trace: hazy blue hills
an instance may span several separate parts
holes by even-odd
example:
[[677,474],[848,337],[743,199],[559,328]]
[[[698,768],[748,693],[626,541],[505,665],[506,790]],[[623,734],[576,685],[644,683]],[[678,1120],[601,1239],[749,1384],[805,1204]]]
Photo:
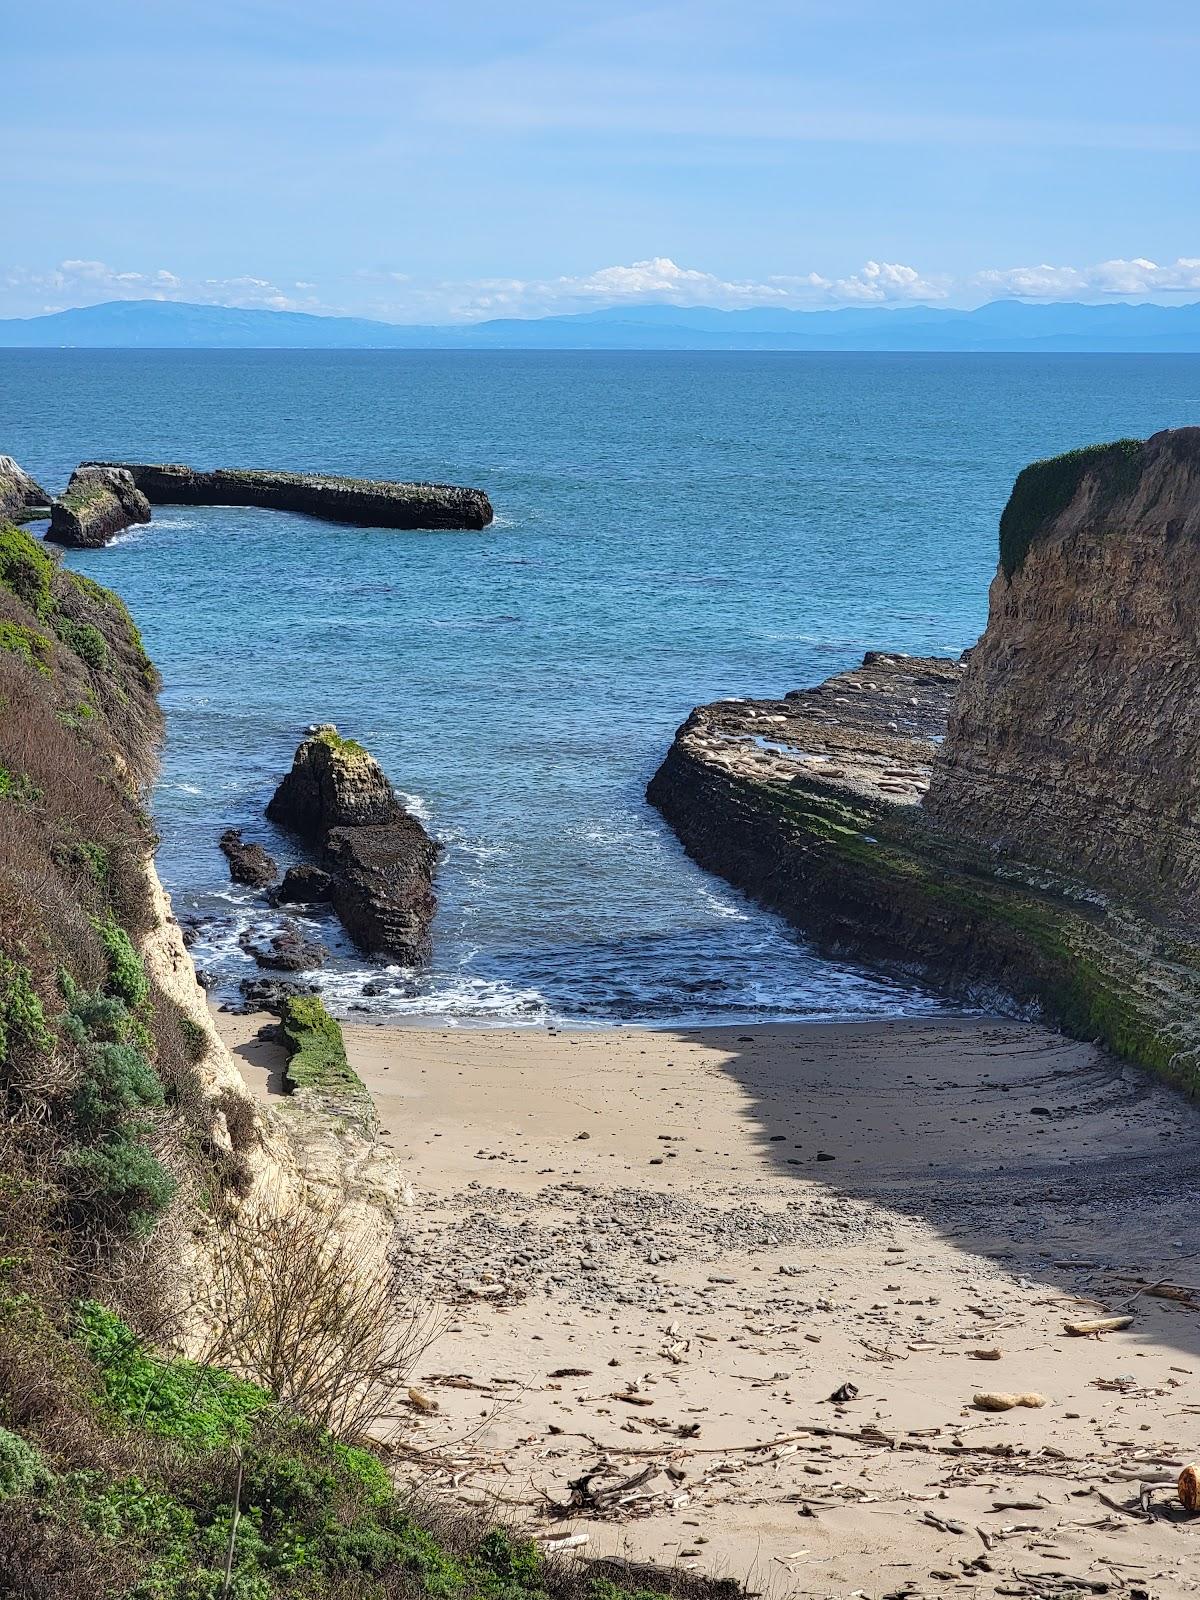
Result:
[[463,326],[399,325],[364,319],[132,299],[0,322],[0,348],[113,348],[711,350],[1196,353],[1200,351],[1200,303],[1164,306],[1143,303],[1059,304],[997,301],[969,311],[928,306],[800,311],[767,307],[739,310],[643,305],[537,318],[492,320]]

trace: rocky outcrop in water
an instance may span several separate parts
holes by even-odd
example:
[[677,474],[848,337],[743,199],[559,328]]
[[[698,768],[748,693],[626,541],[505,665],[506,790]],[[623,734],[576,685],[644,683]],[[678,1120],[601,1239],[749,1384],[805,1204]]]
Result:
[[1200,1088],[1200,947],[1194,917],[1200,870],[1197,830],[1200,656],[1193,617],[1200,606],[1200,429],[1186,429],[1038,463],[1021,475],[1001,523],[1001,564],[992,588],[988,628],[965,664],[869,655],[861,668],[783,700],[701,706],[684,724],[648,792],[695,859],[779,911],[824,947],[924,976],[956,994],[1005,994],[1040,1006],[1048,1018],[1079,1037],[1094,1038],[1194,1089]]
[[49,516],[52,497],[10,456],[0,454],[0,522],[19,523]]
[[48,539],[71,548],[95,548],[103,546],[128,527],[149,522],[151,518],[150,503],[135,485],[132,475],[120,467],[83,465],[74,472],[63,495],[53,502]]
[[317,904],[330,902],[332,890],[332,876],[325,869],[306,863],[289,867],[270,897],[275,905],[294,904]]
[[436,906],[432,883],[438,848],[418,820],[407,813],[379,764],[362,746],[341,737],[333,726],[321,726],[299,746],[291,769],[268,804],[267,817],[318,845],[328,877],[328,898],[353,941],[368,954],[388,957],[409,966],[428,962],[432,952],[430,926]]
[[230,876],[234,882],[257,888],[264,888],[275,882],[278,875],[278,868],[274,859],[261,844],[244,841],[240,829],[226,829],[220,837],[219,845],[229,864]]
[[494,514],[488,496],[482,490],[451,485],[351,478],[341,476],[280,471],[225,469],[202,471],[178,464],[88,464],[121,467],[129,472],[140,491],[154,504],[249,506],[295,512],[335,522],[390,529],[479,530],[491,524]]
[[313,970],[324,966],[328,953],[321,941],[308,937],[296,924],[288,922],[278,931],[259,943],[249,932],[241,937],[242,947],[260,967],[282,971],[301,972]]

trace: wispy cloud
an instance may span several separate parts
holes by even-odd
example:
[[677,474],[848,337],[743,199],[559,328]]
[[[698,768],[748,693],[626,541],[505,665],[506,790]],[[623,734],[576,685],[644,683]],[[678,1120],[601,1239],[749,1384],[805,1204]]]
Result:
[[1146,258],[1116,259],[1084,267],[1045,264],[1004,269],[991,269],[975,274],[969,283],[989,293],[1046,300],[1093,299],[1109,296],[1141,298],[1200,292],[1200,258],[1181,257],[1162,266]]
[[40,271],[21,267],[0,268],[0,293],[15,309],[7,314],[32,314],[116,299],[154,299],[261,309],[318,311],[335,309],[323,305],[312,282],[298,282],[282,286],[249,274],[222,278],[187,278],[165,268],[145,270],[120,270],[98,260],[66,259],[52,269]]
[[189,277],[166,268],[123,269],[96,260],[68,259],[47,270],[0,266],[0,315],[28,315],[117,299],[156,299],[248,308],[373,316],[390,321],[463,322],[501,316],[531,316],[653,303],[682,307],[815,309],[832,307],[925,304],[970,305],[1001,296],[1045,300],[1163,299],[1200,293],[1200,257],[1180,257],[1163,265],[1144,257],[1121,258],[1083,266],[1045,264],[982,269],[966,275],[930,272],[905,263],[870,260],[853,273],[783,272],[748,278],[730,277],[656,256],[585,272],[544,278],[492,277],[469,280],[427,280],[399,270],[370,269],[327,283],[310,277],[277,281],[251,272],[225,277]]

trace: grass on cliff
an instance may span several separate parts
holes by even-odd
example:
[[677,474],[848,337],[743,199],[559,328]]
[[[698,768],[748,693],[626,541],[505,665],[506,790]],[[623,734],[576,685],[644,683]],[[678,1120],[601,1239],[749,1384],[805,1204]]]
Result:
[[1089,446],[1030,464],[1018,476],[1000,521],[1000,562],[1009,579],[1020,569],[1031,545],[1046,534],[1051,522],[1067,509],[1089,472],[1098,480],[1099,492],[1092,514],[1102,517],[1117,499],[1132,492],[1137,483],[1143,441],[1125,438],[1112,443]]

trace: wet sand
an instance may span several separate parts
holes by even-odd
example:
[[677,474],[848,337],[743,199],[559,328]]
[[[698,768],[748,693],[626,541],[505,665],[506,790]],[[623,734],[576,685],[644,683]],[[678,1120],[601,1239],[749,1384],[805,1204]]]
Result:
[[[348,1025],[346,1044],[417,1195],[398,1249],[413,1292],[443,1300],[447,1325],[413,1377],[436,1411],[398,1406],[404,1465],[438,1491],[546,1532],[587,1533],[586,1549],[725,1572],[774,1595],[1063,1593],[1070,1577],[1163,1596],[1200,1591],[1200,1523],[1174,1517],[1169,1487],[1149,1488],[1150,1521],[1138,1511],[1139,1480],[1169,1479],[1200,1454],[1200,1298],[1149,1295],[1140,1283],[1200,1284],[1192,1217],[1200,1165],[1196,1108],[1140,1072],[1036,1026],[988,1018],[854,1024],[564,1033]],[[256,1094],[278,1093],[276,1049],[253,1038],[265,1018],[219,1017]],[[1064,1322],[1129,1307],[1132,1327],[1098,1337],[1069,1337]],[[978,1391],[1038,1392],[1046,1404],[989,1414],[972,1404]],[[548,1512],[593,1468],[585,1505],[556,1521]]]

